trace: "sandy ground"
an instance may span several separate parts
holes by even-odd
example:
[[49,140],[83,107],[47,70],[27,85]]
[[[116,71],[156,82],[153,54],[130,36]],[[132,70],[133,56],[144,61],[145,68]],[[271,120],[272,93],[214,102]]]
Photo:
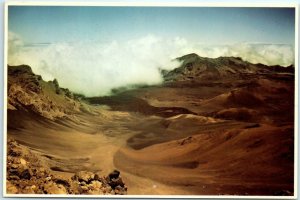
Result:
[[[50,99],[40,94],[35,97],[37,102],[43,102],[48,99],[63,117],[45,118],[38,114],[50,107],[42,104],[45,109],[38,109],[36,113],[16,109],[19,101],[31,102],[30,95],[23,91],[26,98],[17,98],[13,103],[16,108],[8,110],[8,138],[15,140],[43,158],[53,172],[61,176],[70,177],[73,173],[84,170],[105,174],[115,169],[119,170],[128,188],[128,194],[139,195],[168,195],[172,194],[183,195],[189,194],[202,195],[292,195],[294,190],[294,117],[293,113],[294,83],[291,77],[277,77],[273,78],[256,78],[242,82],[229,80],[227,84],[219,83],[212,83],[208,85],[195,84],[187,86],[183,84],[161,87],[144,88],[126,92],[115,96],[103,98],[94,98],[91,105],[73,100],[65,103],[66,99],[63,95],[54,94],[50,87],[49,92]],[[77,112],[69,112],[73,104],[76,108]],[[70,109],[64,110],[65,105],[69,105]],[[17,87],[11,87],[18,94]],[[51,109],[44,116],[52,113]],[[103,103],[109,106],[98,106]]]
[[[103,174],[108,174],[114,169],[118,169],[114,163],[114,158],[117,151],[122,147],[126,147],[126,140],[137,133],[127,128],[128,122],[134,121],[135,123],[141,120],[140,116],[129,115],[128,113],[120,112],[111,112],[101,108],[96,109],[102,114],[92,116],[90,115],[82,115],[76,116],[76,120],[67,120],[55,122],[48,121],[36,122],[30,119],[23,121],[24,127],[13,130],[9,130],[8,138],[15,139],[20,143],[29,147],[34,152],[40,155],[44,156],[53,172],[61,176],[70,177],[74,172],[84,170],[96,172]],[[166,194],[166,191],[171,194],[177,194],[179,189],[175,187],[166,185],[150,179],[137,176],[133,174],[120,170],[124,181],[129,189],[127,194]],[[71,123],[81,122],[76,126]],[[182,191],[185,195],[187,192]],[[65,126],[68,125],[73,128]]]
[[[280,127],[275,127],[268,125],[261,125],[257,127],[252,123],[219,120],[185,114],[165,119],[153,116],[146,116],[132,113],[106,110],[106,108],[97,107],[94,115],[84,114],[76,115],[72,120],[68,119],[55,122],[44,120],[36,122],[29,118],[23,121],[23,127],[9,130],[8,136],[29,147],[35,152],[45,157],[50,167],[55,173],[67,177],[77,171],[86,170],[106,174],[115,169],[120,170],[125,183],[128,187],[128,194],[141,194],[158,195],[175,194],[182,195],[189,194],[212,195],[217,194],[236,194],[240,195],[255,194],[264,194],[271,195],[282,190],[292,191],[293,165],[293,153],[288,145],[293,144],[293,130],[291,125]],[[168,121],[168,127],[164,126]]]

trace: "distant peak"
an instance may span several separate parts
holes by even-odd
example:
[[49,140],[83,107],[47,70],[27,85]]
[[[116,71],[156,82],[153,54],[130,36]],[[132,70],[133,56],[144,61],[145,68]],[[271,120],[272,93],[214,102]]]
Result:
[[192,58],[200,58],[198,57],[200,56],[195,53],[192,53],[185,55],[176,59],[180,60],[184,60]]

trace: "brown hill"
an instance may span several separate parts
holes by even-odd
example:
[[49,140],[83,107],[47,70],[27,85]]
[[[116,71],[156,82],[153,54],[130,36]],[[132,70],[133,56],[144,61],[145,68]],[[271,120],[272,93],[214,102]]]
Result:
[[80,111],[81,104],[68,89],[60,88],[58,83],[56,79],[52,80],[54,81],[45,82],[40,75],[35,75],[30,67],[26,65],[21,65],[19,66],[8,66],[8,85],[7,89],[8,93],[8,104],[7,106],[9,110],[21,110],[29,112],[32,112],[47,118],[52,119],[63,117],[67,116],[69,114]]
[[[68,90],[60,88],[57,81],[46,82],[32,72],[28,66],[9,67],[8,86],[8,138],[16,140],[19,144],[12,144],[13,149],[23,149],[20,156],[13,153],[8,161],[9,165],[8,189],[22,193],[45,191],[42,185],[31,188],[32,184],[40,184],[38,177],[45,179],[50,175],[53,179],[48,186],[71,194],[74,187],[71,177],[81,171],[89,171],[93,174],[100,172],[107,174],[114,168],[120,170],[128,188],[128,194],[143,194],[234,195],[293,195],[294,191],[294,76],[292,68],[272,67],[245,62],[238,58],[226,58],[208,59],[192,54],[181,57],[182,66],[169,72],[165,72],[166,81],[161,85],[119,91],[113,96],[76,99]],[[75,178],[75,192],[95,195],[94,190],[85,190],[96,186],[97,194],[101,193],[99,183],[91,184],[95,181],[95,175],[93,180],[82,183]],[[46,169],[42,176],[39,170],[30,174],[34,180],[27,180],[29,169],[35,170],[40,167]],[[108,188],[112,194],[119,192]],[[29,163],[25,169],[22,163]],[[22,170],[27,170],[24,175]],[[57,190],[53,193],[62,192]]]
[[175,59],[182,63],[181,66],[173,70],[169,71],[164,70],[162,73],[165,81],[175,81],[198,80],[214,80],[229,77],[231,78],[238,77],[242,74],[262,74],[269,73],[267,74],[278,73],[294,73],[294,67],[292,66],[287,67],[275,66],[268,66],[261,64],[254,64],[247,62],[238,57],[227,57],[211,58],[201,57],[196,54],[192,53]]

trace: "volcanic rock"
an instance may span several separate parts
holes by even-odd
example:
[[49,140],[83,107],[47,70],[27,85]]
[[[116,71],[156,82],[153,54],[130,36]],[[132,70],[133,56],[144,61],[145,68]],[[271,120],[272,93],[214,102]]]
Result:
[[40,161],[43,159],[37,154],[32,152],[32,151],[13,140],[9,140],[7,146],[9,153],[7,157],[7,193],[12,194],[20,193],[21,194],[89,194],[93,195],[112,194],[127,194],[127,188],[122,180],[120,176],[120,172],[116,170],[108,176],[101,177],[99,174],[87,171],[80,171],[76,173],[70,178],[63,177],[53,174],[47,165]]

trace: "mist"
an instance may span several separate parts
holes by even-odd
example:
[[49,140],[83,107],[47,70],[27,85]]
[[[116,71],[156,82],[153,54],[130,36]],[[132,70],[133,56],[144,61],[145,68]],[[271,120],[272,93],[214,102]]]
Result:
[[283,44],[264,44],[256,43],[252,44],[246,43],[239,44],[221,45],[194,44],[182,37],[169,38],[165,38],[154,35],[150,35],[127,41],[91,41],[64,42],[45,44],[26,44],[21,37],[12,32],[8,32],[8,65],[15,65],[25,64],[30,65],[34,73],[42,75],[43,79],[47,81],[56,78],[61,87],[68,88],[73,92],[82,94],[86,96],[98,96],[111,94],[111,90],[116,88],[142,84],[147,85],[161,84],[163,80],[160,71],[161,69],[170,70],[180,66],[180,63],[173,59],[189,53],[196,53],[200,56],[214,58],[222,56],[236,56],[253,63],[260,63],[268,65],[278,65],[287,66],[294,63],[294,46]]

